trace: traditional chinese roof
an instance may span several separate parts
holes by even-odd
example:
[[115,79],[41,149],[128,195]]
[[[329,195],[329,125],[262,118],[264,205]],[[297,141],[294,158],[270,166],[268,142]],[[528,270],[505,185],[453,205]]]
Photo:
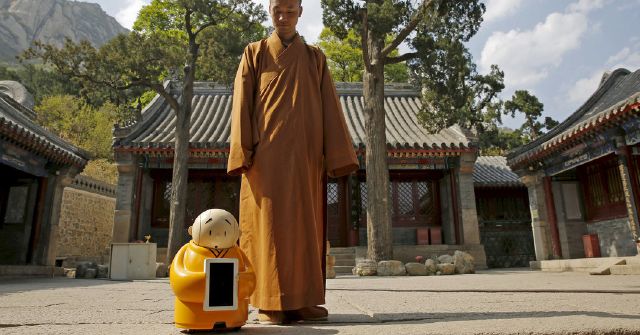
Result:
[[632,72],[626,69],[618,69],[609,74],[607,72],[602,79],[600,85],[587,101],[563,122],[545,134],[533,141],[509,153],[507,157],[508,164],[515,170],[543,159],[554,153],[570,147],[590,136],[617,125],[630,118],[638,118],[640,114],[640,70]]
[[[31,119],[36,115],[33,110],[24,106],[15,100],[9,95],[14,91],[4,89],[0,89],[0,139],[11,143],[28,151],[45,158],[51,162],[60,165],[73,165],[83,169],[88,160],[88,153],[66,142],[57,136],[38,125]],[[9,86],[15,88],[17,83],[14,83]]]
[[475,162],[473,176],[474,182],[474,186],[479,187],[524,187],[524,184],[520,181],[518,176],[508,167],[506,157],[500,156],[479,156]]
[[[385,87],[386,132],[387,142],[390,151],[407,152],[411,154],[420,153],[424,155],[450,155],[465,151],[471,150],[472,143],[460,127],[456,126],[444,130],[436,134],[429,134],[419,124],[416,117],[421,105],[418,92],[410,85],[392,84]],[[192,101],[191,134],[190,143],[192,150],[228,150],[229,142],[232,99],[232,93],[230,89],[205,82],[197,82],[194,88],[194,96]],[[116,150],[130,150],[141,153],[145,152],[169,150],[173,149],[175,117],[168,103],[161,96],[157,96],[142,112],[141,119],[114,130]],[[338,83],[336,86],[354,146],[362,149],[365,144],[362,83]],[[179,86],[167,83],[165,88],[180,100]]]

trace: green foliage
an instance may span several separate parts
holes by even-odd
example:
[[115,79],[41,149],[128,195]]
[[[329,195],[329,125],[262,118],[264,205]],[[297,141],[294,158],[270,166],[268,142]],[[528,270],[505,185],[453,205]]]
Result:
[[92,178],[98,180],[114,185],[118,183],[118,174],[117,167],[114,163],[109,160],[105,159],[97,159],[89,161],[82,173],[84,175]]
[[544,133],[544,132],[558,125],[558,122],[549,117],[545,118],[544,122],[537,121],[542,115],[544,107],[542,103],[533,95],[526,90],[517,90],[509,101],[504,102],[504,114],[513,117],[518,113],[522,114],[526,120],[519,130],[525,141],[530,141],[535,139]]
[[[319,38],[318,45],[323,51],[327,57],[329,67],[334,78],[334,80],[344,82],[361,82],[363,77],[364,67],[363,57],[360,38],[354,29],[350,29],[344,39],[341,39],[328,28],[324,27]],[[385,82],[407,83],[409,79],[409,75],[408,68],[405,62],[385,65]],[[394,50],[390,55],[395,57],[399,54],[399,50]],[[389,44],[392,36],[387,37]]]
[[325,27],[322,31],[319,37],[318,45],[327,57],[329,68],[335,81],[346,82],[361,82],[364,69],[364,65],[362,55],[361,43],[359,38],[353,29],[349,30],[347,36],[343,39],[338,38],[330,29]]
[[496,65],[492,65],[490,73],[483,75],[477,73],[476,67],[468,50],[459,40],[441,40],[433,41],[434,52],[426,54],[420,54],[419,60],[412,62],[411,69],[423,89],[423,107],[419,114],[420,121],[428,130],[435,132],[456,124],[468,129],[476,128],[480,132],[484,131],[487,124],[501,121],[500,113],[495,111],[501,107],[497,95],[504,87],[504,74]]
[[[261,6],[238,0],[173,0],[156,0],[143,8],[132,32],[119,35],[97,49],[87,42],[75,43],[67,38],[62,48],[37,42],[34,46],[23,53],[22,60],[39,59],[52,66],[60,75],[77,81],[88,95],[103,88],[108,92],[105,99],[119,106],[129,105],[136,100],[146,91],[164,92],[163,80],[169,76],[184,80],[183,67],[193,61],[199,62],[193,66],[198,70],[199,79],[215,80],[227,82],[234,72],[246,41],[264,32],[260,23],[266,16]],[[198,61],[201,44],[207,53]],[[193,37],[194,43],[190,44],[189,37]]]
[[86,150],[95,158],[110,159],[112,156],[111,143],[112,145],[112,126],[115,120],[115,106],[108,103],[97,109],[85,103],[82,99],[68,95],[46,97],[35,109],[37,123],[69,142],[81,148]]
[[478,134],[480,155],[485,156],[504,156],[510,151],[526,143],[525,139],[520,131],[521,130],[512,130],[508,128],[494,126],[492,127],[488,127],[482,132]]
[[[321,0],[324,13],[324,23],[341,39],[357,33],[356,43],[361,40],[363,31],[368,34],[369,42],[382,39],[384,48],[381,53],[382,59],[370,59],[371,65],[381,62],[385,63],[385,77],[396,71],[389,67],[404,61],[408,61],[413,81],[423,89],[423,108],[420,114],[421,123],[430,131],[435,132],[455,124],[468,128],[481,128],[487,120],[486,108],[497,108],[497,95],[504,87],[503,80],[504,74],[494,65],[488,75],[479,75],[469,52],[463,43],[469,40],[479,29],[485,9],[484,5],[477,0],[445,1],[399,1],[385,0],[361,2],[350,0]],[[398,54],[396,47],[402,42],[408,44],[412,51],[403,55]]]
[[[189,7],[185,6],[184,1],[152,1],[150,5],[143,7],[133,27],[134,31],[144,35],[151,34],[160,34],[172,39],[182,41],[186,46],[188,42],[187,23],[185,19],[185,8],[190,8],[194,11],[189,24],[201,28],[196,39],[201,55],[198,60],[197,67],[196,80],[214,81],[230,85],[233,81],[238,64],[244,48],[248,43],[263,38],[266,34],[266,30],[261,23],[268,17],[262,7],[250,2],[242,3],[242,12],[233,9],[233,5],[223,6],[224,1],[187,1]],[[229,1],[236,7],[240,6],[240,1]]]
[[45,97],[53,95],[76,94],[80,90],[80,86],[75,82],[69,80],[58,73],[45,68],[43,66],[34,64],[25,64],[22,66],[9,67],[0,65],[0,80],[11,80],[19,82],[32,94],[36,105],[40,103]]

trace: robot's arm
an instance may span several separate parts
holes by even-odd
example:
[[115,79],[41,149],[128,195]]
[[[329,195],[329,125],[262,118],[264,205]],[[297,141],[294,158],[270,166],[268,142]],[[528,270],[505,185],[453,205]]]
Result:
[[185,252],[189,245],[184,245],[178,252],[174,258],[171,265],[170,278],[170,283],[173,291],[177,298],[183,301],[190,302],[200,302],[204,301],[205,283],[206,280],[204,272],[192,272],[187,269],[184,263]]
[[245,270],[239,273],[239,286],[238,284],[239,292],[238,290],[239,297],[243,299],[249,297],[253,292],[255,288],[255,281],[256,283],[255,274],[251,263],[242,250],[239,249],[239,255],[242,259],[245,265]]

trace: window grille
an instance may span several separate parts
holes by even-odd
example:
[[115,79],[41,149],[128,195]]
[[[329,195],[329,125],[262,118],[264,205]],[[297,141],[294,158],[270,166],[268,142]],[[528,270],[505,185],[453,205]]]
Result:
[[328,182],[327,185],[327,214],[331,216],[337,216],[338,214],[339,201],[338,186],[337,182]]
[[614,155],[610,155],[587,164],[579,168],[579,174],[585,189],[585,201],[587,213],[587,219],[590,221],[601,221],[626,216],[626,204],[618,162],[618,158]]

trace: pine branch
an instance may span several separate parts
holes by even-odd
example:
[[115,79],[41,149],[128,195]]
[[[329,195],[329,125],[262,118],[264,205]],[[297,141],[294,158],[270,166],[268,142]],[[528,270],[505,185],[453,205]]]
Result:
[[384,63],[385,65],[390,64],[394,64],[402,62],[418,57],[418,53],[417,52],[414,52],[410,53],[406,53],[400,56],[394,57],[385,57],[384,59]]
[[413,16],[408,24],[406,25],[389,45],[383,49],[381,53],[382,57],[386,57],[388,55],[394,50],[413,32],[424,17],[427,11],[427,7],[431,5],[434,0],[424,0]]

